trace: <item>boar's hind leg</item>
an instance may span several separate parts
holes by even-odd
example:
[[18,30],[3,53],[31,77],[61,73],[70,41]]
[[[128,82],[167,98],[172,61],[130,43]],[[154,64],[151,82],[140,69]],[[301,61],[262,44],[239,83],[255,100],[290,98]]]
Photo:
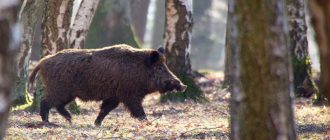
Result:
[[124,102],[125,105],[131,113],[131,115],[135,118],[136,118],[141,121],[146,120],[147,120],[146,115],[142,106],[142,103],[137,101],[136,102],[132,102],[132,100],[128,100]]
[[73,100],[74,99],[72,99],[68,101],[64,103],[63,103],[55,108],[57,109],[57,110],[61,116],[63,116],[71,125],[71,116],[69,112],[65,109],[65,106]]
[[96,126],[100,126],[103,120],[108,113],[112,110],[118,106],[119,102],[120,101],[116,98],[109,98],[111,99],[104,100],[101,106],[101,109],[99,115],[98,114],[97,118],[94,123]]
[[51,105],[48,103],[46,99],[42,99],[40,102],[40,115],[42,119],[43,122],[49,122],[48,118],[49,114],[49,110],[51,109]]

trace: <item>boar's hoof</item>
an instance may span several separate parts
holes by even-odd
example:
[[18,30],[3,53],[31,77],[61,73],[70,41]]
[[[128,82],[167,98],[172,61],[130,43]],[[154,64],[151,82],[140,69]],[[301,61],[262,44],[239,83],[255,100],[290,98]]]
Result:
[[148,121],[149,120],[145,117],[147,116],[141,116],[136,118],[139,119],[137,120],[144,122],[144,121]]
[[95,121],[94,124],[96,126],[101,126],[101,122],[99,122]]
[[97,120],[95,120],[94,125],[97,126],[101,126],[101,121]]

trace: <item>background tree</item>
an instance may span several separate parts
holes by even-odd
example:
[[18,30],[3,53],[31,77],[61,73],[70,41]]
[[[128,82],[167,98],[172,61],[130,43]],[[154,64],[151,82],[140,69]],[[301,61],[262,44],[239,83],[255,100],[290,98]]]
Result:
[[132,26],[131,5],[130,0],[100,0],[100,6],[96,13],[95,17],[90,28],[90,31],[87,38],[86,47],[89,48],[101,47],[124,43],[135,47],[140,48],[140,44],[137,39],[135,30],[133,24]]
[[45,13],[43,21],[42,30],[43,30],[42,37],[42,57],[46,56],[50,54],[53,54],[64,49],[68,48],[68,41],[67,34],[69,30],[73,4],[74,0],[47,0],[45,4],[46,8],[44,13]]
[[310,0],[309,2],[313,26],[316,33],[315,36],[317,43],[319,47],[320,55],[320,66],[321,70],[320,83],[320,93],[317,97],[316,102],[322,102],[326,100],[327,97],[327,101],[330,102],[330,49],[330,42],[329,44],[330,36],[330,22],[329,24],[330,15],[329,10],[330,12],[330,1],[324,0]]
[[192,14],[192,0],[166,0],[165,23],[164,45],[165,49],[165,55],[167,60],[167,64],[170,69],[180,78],[182,82],[188,86],[187,90],[183,93],[168,94],[164,96],[162,96],[161,101],[168,101],[166,100],[175,101],[183,101],[186,99],[191,99],[197,101],[202,101],[206,99],[202,94],[202,92],[199,87],[195,83],[192,74],[190,59],[191,41],[192,25],[193,21]]
[[165,21],[165,4],[166,0],[155,0],[156,2],[153,25],[151,39],[151,47],[155,49],[156,49],[163,44],[164,27]]
[[4,138],[7,126],[7,122],[11,105],[12,97],[12,93],[14,88],[15,78],[15,62],[14,58],[19,47],[20,43],[21,34],[20,33],[20,25],[18,24],[19,0],[1,0],[0,3],[0,42],[0,139]]
[[311,60],[308,51],[308,44],[306,32],[307,32],[307,26],[305,18],[305,4],[304,0],[286,0],[286,4],[289,17],[289,24],[290,46],[290,50],[292,58],[293,71],[294,77],[294,87],[296,96],[301,97],[309,97],[315,93],[319,93],[317,87],[316,87],[312,78],[311,65]]
[[[235,68],[236,70],[234,63],[234,59],[238,57],[237,55],[238,55],[234,49],[236,49],[236,47],[231,45],[235,43],[233,42],[229,42],[234,40],[229,39],[232,23],[231,23],[233,20],[231,16],[227,16],[227,25],[225,47],[225,68],[224,75],[225,75],[223,84],[222,85],[223,88],[227,88],[230,90],[232,90],[233,74]],[[228,9],[228,13],[229,15],[229,11]]]
[[234,51],[238,54],[238,58],[234,58],[235,65],[234,74],[233,89],[231,101],[231,137],[233,140],[246,139],[265,139],[269,140],[276,139],[288,139],[292,140],[296,138],[292,106],[291,92],[290,90],[292,86],[290,79],[291,77],[291,67],[289,50],[287,46],[288,42],[287,20],[285,14],[284,0],[273,0],[269,1],[255,0],[250,1],[242,0],[231,0],[229,3],[229,15],[232,25],[229,32],[229,43],[230,47],[235,47]]
[[[210,57],[213,57],[209,54],[212,53],[213,47],[215,41],[210,37],[212,33],[211,22],[211,17],[210,13],[212,6],[212,0],[193,0],[193,14],[194,24],[191,41],[191,52],[190,56],[191,56],[191,65],[200,66],[194,69],[201,69],[207,67],[212,67],[208,65],[210,60],[211,61]],[[218,47],[217,50],[221,50]],[[217,55],[219,55],[218,52]]]
[[37,21],[41,20],[42,15],[40,14],[43,12],[44,0],[23,0],[21,6],[20,14],[20,18],[19,19],[23,26],[23,38],[17,58],[18,63],[17,70],[17,76],[15,90],[15,98],[16,98],[13,104],[16,105],[22,105],[27,103],[30,102],[30,98],[28,93],[26,91],[26,85],[27,81],[29,64],[31,55],[32,45],[33,44]]
[[[41,57],[47,56],[48,55],[53,54],[64,49],[68,48],[68,42],[67,35],[70,25],[70,21],[72,12],[73,2],[75,0],[46,0],[45,3],[45,9],[43,17],[42,30],[41,53]],[[34,97],[33,102],[30,108],[32,110],[37,110],[39,109],[40,97],[42,93],[42,90],[41,85],[39,80],[35,83],[37,84],[36,88],[37,88],[34,94]]]
[[91,23],[96,11],[98,6],[99,0],[82,0],[80,4],[76,15],[71,15],[73,16],[73,20],[70,27],[69,36],[68,34],[69,42],[68,47],[71,48],[78,48],[80,49],[85,47],[85,43],[86,39]]
[[138,41],[139,42],[142,44],[143,44],[146,27],[147,21],[148,9],[150,2],[150,0],[130,0],[130,5],[132,21],[132,24],[134,27]]

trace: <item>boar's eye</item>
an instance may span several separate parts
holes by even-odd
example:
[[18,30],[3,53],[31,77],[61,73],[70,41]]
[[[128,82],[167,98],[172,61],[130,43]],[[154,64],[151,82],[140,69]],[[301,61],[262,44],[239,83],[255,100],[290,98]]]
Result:
[[164,68],[161,66],[157,66],[156,69],[158,71],[164,71]]

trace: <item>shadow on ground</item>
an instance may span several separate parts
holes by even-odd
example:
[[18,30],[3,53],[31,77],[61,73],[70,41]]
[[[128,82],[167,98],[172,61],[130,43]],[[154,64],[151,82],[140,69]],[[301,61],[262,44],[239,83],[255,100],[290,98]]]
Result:
[[297,128],[298,133],[321,133],[330,132],[330,126],[325,124],[309,124],[299,125],[298,123]]

